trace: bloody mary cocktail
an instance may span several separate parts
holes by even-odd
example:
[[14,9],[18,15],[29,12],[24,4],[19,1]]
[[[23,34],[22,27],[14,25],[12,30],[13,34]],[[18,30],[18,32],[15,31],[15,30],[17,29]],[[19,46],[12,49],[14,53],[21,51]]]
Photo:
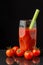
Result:
[[[24,50],[24,51],[29,49],[30,50],[34,49],[36,46],[36,31],[37,33],[36,26],[36,20],[38,15],[40,11],[41,10],[37,9],[36,10],[32,19],[33,20],[20,20],[19,33],[19,44],[21,49]],[[31,25],[30,23],[31,21]]]
[[37,31],[35,26],[33,29],[28,29],[30,28],[21,26],[20,28],[19,26],[19,44],[21,49],[25,51],[29,49],[30,50],[32,50],[36,45],[36,31]]

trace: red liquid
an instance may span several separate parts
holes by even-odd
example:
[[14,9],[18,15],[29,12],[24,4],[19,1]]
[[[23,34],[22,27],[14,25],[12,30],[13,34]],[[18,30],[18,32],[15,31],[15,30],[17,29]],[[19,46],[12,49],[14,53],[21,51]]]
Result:
[[34,28],[30,30],[27,28],[21,28],[20,26],[19,31],[19,44],[21,49],[25,51],[29,49],[30,50],[32,50],[36,45],[36,28]]

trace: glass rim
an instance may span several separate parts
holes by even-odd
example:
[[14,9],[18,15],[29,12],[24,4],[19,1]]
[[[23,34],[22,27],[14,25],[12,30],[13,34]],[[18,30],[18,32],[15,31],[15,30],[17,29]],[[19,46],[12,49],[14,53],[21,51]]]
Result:
[[[29,27],[29,26],[31,23],[31,19],[22,19],[24,20],[20,20],[19,25],[22,27]],[[36,27],[36,21],[35,24],[33,28]]]

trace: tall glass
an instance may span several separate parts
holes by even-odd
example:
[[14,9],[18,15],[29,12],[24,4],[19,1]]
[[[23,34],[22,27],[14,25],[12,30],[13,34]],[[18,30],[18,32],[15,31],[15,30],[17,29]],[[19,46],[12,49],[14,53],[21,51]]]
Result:
[[36,46],[36,34],[37,32],[36,23],[35,23],[33,28],[31,29],[29,29],[29,26],[31,22],[31,20],[20,20],[19,27],[19,45],[21,49],[25,51],[29,49],[29,50],[33,50]]

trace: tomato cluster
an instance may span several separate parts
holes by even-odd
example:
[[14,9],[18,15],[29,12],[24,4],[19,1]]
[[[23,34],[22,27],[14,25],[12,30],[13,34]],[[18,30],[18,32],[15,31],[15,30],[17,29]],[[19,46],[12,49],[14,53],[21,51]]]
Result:
[[18,46],[14,46],[14,47],[6,50],[6,56],[10,57],[14,56],[18,56],[19,57],[24,56],[26,58],[24,59],[29,59],[30,60],[34,57],[36,57],[40,55],[40,49],[36,48],[32,50],[33,51],[27,50],[25,51],[20,49]]

